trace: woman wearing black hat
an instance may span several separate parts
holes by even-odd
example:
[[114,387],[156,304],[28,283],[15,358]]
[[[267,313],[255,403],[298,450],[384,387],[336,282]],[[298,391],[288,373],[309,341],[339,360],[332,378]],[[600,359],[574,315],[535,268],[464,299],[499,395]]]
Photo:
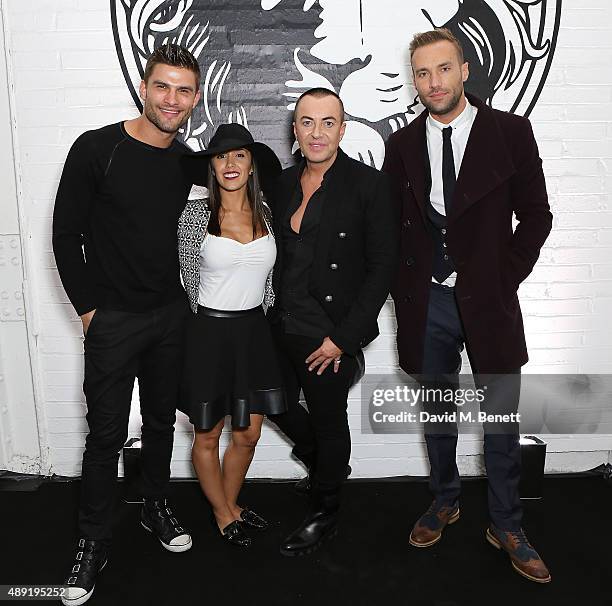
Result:
[[[264,201],[260,184],[268,182],[282,171],[279,160],[268,146],[255,141],[247,129],[237,124],[224,124],[218,128],[205,151],[183,157],[183,165],[192,183],[208,187],[208,198],[189,201],[179,221],[179,255],[183,280],[192,311],[187,324],[184,371],[180,409],[187,414],[194,426],[192,461],[202,488],[212,507],[215,522],[224,538],[234,545],[247,546],[251,543],[244,527],[263,529],[268,524],[261,516],[236,502],[260,434],[263,416],[283,413],[286,407],[276,355],[262,306],[274,305],[274,294],[271,287],[271,273],[276,257],[276,246],[271,227],[270,212]],[[232,437],[224,455],[222,469],[219,460],[219,440],[227,415],[232,416]]]

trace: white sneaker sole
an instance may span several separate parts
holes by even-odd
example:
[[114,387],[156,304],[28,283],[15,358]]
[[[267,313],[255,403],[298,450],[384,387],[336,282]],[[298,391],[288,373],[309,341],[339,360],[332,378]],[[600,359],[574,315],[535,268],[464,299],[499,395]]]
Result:
[[[180,545],[175,545],[167,544],[157,537],[161,545],[167,550],[175,553],[188,551],[192,546],[192,541],[190,537],[188,542],[184,544]],[[154,534],[152,529],[148,527],[145,523],[141,521],[141,524],[143,528],[152,534]]]
[[[64,606],[79,606],[85,603],[90,599],[93,594],[95,587],[95,583],[91,590],[85,594],[77,598],[71,599],[64,596],[61,597],[61,601]],[[103,570],[107,563],[106,560],[101,567],[99,573]]]

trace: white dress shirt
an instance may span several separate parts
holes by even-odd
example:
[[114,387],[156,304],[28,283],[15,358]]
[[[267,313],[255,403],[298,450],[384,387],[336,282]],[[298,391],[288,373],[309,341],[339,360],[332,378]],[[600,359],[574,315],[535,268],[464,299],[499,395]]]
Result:
[[[461,114],[448,124],[437,121],[430,114],[426,121],[426,133],[431,175],[431,187],[430,200],[435,210],[442,215],[446,215],[443,191],[442,164],[443,156],[443,139],[442,130],[449,126],[453,129],[451,138],[456,176],[459,176],[462,161],[473,123],[478,110],[466,100],[466,105]],[[456,281],[456,272],[453,272],[442,284],[446,286],[454,286]],[[437,282],[433,277],[432,281]]]

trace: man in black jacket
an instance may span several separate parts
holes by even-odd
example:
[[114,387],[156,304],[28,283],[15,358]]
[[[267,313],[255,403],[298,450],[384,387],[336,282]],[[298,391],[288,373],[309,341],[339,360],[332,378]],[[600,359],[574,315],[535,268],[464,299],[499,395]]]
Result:
[[53,248],[60,277],[69,298],[82,322],[85,339],[84,390],[87,402],[88,434],[83,455],[79,517],[79,540],[75,559],[67,579],[63,603],[77,606],[86,602],[92,595],[98,574],[105,565],[110,544],[118,455],[126,439],[134,379],[138,377],[142,420],[142,461],[144,506],[141,511],[141,523],[170,552],[182,552],[191,548],[191,537],[172,514],[165,498],[169,478],[182,343],[182,324],[189,308],[179,278],[176,226],[188,196],[189,184],[185,182],[179,160],[186,148],[174,140],[179,129],[188,119],[199,98],[199,68],[196,60],[185,48],[172,44],[160,47],[149,58],[139,92],[145,105],[141,117],[83,133],[68,153],[56,198],[53,221]]
[[[288,398],[288,412],[272,419],[295,444],[293,454],[308,466],[311,480],[311,508],[305,520],[282,544],[281,554],[298,555],[311,552],[335,532],[341,484],[345,478],[350,454],[350,434],[347,415],[348,390],[363,370],[362,348],[378,335],[377,316],[388,295],[398,253],[399,223],[387,176],[349,157],[338,148],[345,129],[343,104],[337,94],[325,89],[310,89],[299,98],[294,113],[294,132],[304,157],[303,162],[284,171],[271,197],[278,251],[273,283],[278,302],[268,313],[277,345]],[[300,389],[304,391],[308,412],[299,403]]]

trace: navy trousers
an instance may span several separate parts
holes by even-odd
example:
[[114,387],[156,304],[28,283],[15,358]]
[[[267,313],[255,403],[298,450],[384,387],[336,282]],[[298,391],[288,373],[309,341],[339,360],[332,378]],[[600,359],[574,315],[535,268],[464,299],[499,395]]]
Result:
[[[422,382],[427,388],[454,389],[458,387],[458,375],[461,368],[461,352],[465,346],[469,357],[469,343],[466,339],[455,298],[455,289],[432,283],[427,319]],[[518,425],[504,424],[502,434],[498,427],[484,423],[484,456],[488,480],[488,501],[489,513],[492,523],[502,530],[518,530],[521,526],[522,511],[519,492],[520,470],[520,450]],[[457,428],[456,423],[426,424],[425,437],[430,465],[430,488],[437,502],[443,504],[451,504],[458,500],[460,492],[460,479],[456,462]],[[478,377],[478,370],[472,363],[476,386],[480,387],[480,380],[486,381],[486,399],[481,405],[481,411],[510,413],[516,412],[518,408],[521,381],[520,368],[508,373]]]

